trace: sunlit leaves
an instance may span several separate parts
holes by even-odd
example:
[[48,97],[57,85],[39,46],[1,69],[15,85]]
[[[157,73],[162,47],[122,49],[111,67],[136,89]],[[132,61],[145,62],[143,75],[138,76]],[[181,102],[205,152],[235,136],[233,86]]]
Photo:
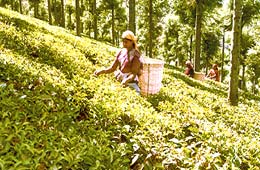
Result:
[[[243,93],[244,97],[238,107],[230,107],[226,101],[227,89],[225,85],[209,81],[200,82],[186,76],[177,69],[165,67],[163,86],[160,93],[146,98],[139,96],[130,89],[121,87],[119,83],[112,79],[112,75],[93,76],[93,71],[101,66],[107,66],[112,62],[116,49],[92,40],[76,37],[59,28],[51,27],[44,23],[26,18],[22,18],[17,25],[17,19],[9,20],[14,14],[1,9],[0,14],[4,16],[8,22],[3,22],[3,18],[0,18],[0,34],[7,37],[8,41],[1,39],[4,44],[0,46],[0,132],[0,168],[5,169],[15,168],[20,169],[118,169],[123,170],[131,168],[156,169],[240,169],[257,168],[259,164],[259,101],[257,97]],[[23,22],[31,25],[31,30],[27,32],[24,26]]]

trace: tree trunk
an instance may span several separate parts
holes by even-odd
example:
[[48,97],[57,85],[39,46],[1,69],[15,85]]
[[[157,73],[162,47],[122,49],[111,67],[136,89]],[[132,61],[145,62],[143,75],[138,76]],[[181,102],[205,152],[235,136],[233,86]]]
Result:
[[61,0],[61,26],[65,28],[65,17],[64,4],[64,0]]
[[97,19],[96,4],[96,0],[94,0],[93,5],[93,11],[94,19],[93,23],[94,35],[94,39],[97,40],[98,38],[97,23]]
[[166,60],[168,63],[169,65],[170,63],[170,59],[168,51],[169,47],[169,32],[168,30],[165,34],[165,46],[164,55],[166,56]]
[[76,5],[75,3],[76,9],[76,35],[79,36],[80,36],[80,29],[81,31],[80,26],[80,11],[79,0],[75,0]]
[[[83,16],[85,8],[84,4],[84,0],[81,0],[80,4],[81,4],[80,11],[80,15],[83,19]],[[84,22],[81,22],[81,27],[80,25],[81,31],[81,33],[84,33]]]
[[52,25],[52,21],[51,8],[51,0],[48,0],[48,14],[49,20],[49,24]]
[[117,40],[116,45],[119,46],[120,44],[120,31],[117,31]]
[[23,14],[22,5],[22,0],[19,0],[19,5],[20,13]]
[[206,68],[205,74],[207,75],[208,74],[209,62],[210,61],[208,61],[210,56],[207,54],[206,55],[206,56],[205,68]]
[[34,17],[37,18],[38,18],[38,8],[39,4],[36,0],[34,3]]
[[207,75],[208,71],[209,63],[210,54],[209,56],[209,44],[207,40],[205,43],[204,41],[205,47],[205,66],[206,70],[205,74]]
[[255,77],[257,76],[253,77],[252,86],[252,93],[255,94],[256,92],[256,87],[257,77]]
[[176,46],[175,46],[176,60],[177,58],[179,62],[180,61],[179,50],[179,34],[177,31],[176,38]]
[[224,79],[223,74],[224,76],[224,60],[225,52],[224,54],[225,46],[225,28],[223,28],[223,32],[222,43],[222,51],[221,66],[221,77],[220,75],[221,79],[221,81],[222,83]]
[[[242,66],[242,81],[241,88],[246,91],[246,84],[245,75],[245,71],[246,65],[243,63]],[[246,60],[246,57],[244,56],[243,62]]]
[[68,14],[68,20],[67,27],[71,30],[73,30],[72,21],[72,11],[70,10]]
[[[241,85],[241,89],[246,90],[246,86],[245,71],[246,67],[245,63],[246,59],[246,55],[243,55],[243,59],[241,63],[242,65],[242,76],[241,80],[242,78],[241,82],[242,80]],[[240,42],[243,42],[242,28],[243,30],[242,19],[241,21],[240,25],[241,23],[240,32]]]
[[152,58],[153,58],[152,51],[153,45],[152,41],[153,39],[153,35],[152,37],[153,33],[153,24],[152,17],[153,19],[152,10],[153,12],[152,0],[149,0],[149,57]]
[[58,25],[57,16],[57,9],[56,5],[57,7],[56,0],[52,0],[52,5],[54,16],[54,25]]
[[201,0],[197,0],[196,5],[196,16],[195,35],[196,36],[195,43],[196,44],[195,47],[195,61],[194,63],[195,71],[200,71],[200,61],[201,45],[201,31],[202,15],[202,4]]
[[115,17],[114,10],[115,12],[114,8],[114,4],[112,4],[112,42],[114,46],[115,44]]
[[191,35],[190,38],[190,51],[189,60],[192,61],[192,52],[193,48],[192,50],[193,39],[193,35]]
[[242,0],[234,0],[234,7],[233,20],[232,31],[233,35],[232,44],[231,54],[232,52],[231,61],[231,69],[229,85],[229,90],[228,99],[231,105],[233,106],[237,106],[238,104],[238,86],[239,68],[240,48],[240,36],[241,18],[241,14]]
[[15,10],[15,1],[13,0],[11,2],[11,10]]
[[136,31],[135,16],[135,0],[129,0],[129,24],[128,29],[131,30],[135,35]]

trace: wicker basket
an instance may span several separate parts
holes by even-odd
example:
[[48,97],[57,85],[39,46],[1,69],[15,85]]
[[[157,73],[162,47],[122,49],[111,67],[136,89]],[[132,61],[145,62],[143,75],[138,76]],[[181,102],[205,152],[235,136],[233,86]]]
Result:
[[194,79],[203,81],[205,78],[205,74],[201,72],[195,72],[194,77]]
[[141,95],[146,96],[147,96],[150,94],[155,94],[159,92],[162,85],[161,80],[162,82],[163,74],[164,62],[160,60],[157,59],[145,58],[143,60],[143,70],[142,74],[139,78],[139,84],[141,91]]

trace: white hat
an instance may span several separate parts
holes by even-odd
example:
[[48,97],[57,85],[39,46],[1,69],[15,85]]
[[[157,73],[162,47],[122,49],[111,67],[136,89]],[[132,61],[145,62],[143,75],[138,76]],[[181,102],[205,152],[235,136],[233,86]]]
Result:
[[127,39],[133,41],[134,45],[134,48],[137,49],[137,39],[133,32],[129,30],[128,30],[124,32],[123,31],[122,37],[123,39]]
[[191,65],[191,61],[188,60],[188,62],[187,60],[185,64],[187,65]]

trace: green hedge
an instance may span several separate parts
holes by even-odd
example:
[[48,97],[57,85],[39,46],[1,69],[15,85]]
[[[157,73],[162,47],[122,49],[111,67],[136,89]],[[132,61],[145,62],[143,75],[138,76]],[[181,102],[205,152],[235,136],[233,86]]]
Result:
[[257,97],[241,98],[239,107],[230,107],[226,102],[227,87],[209,82],[200,82],[189,78],[174,68],[166,67],[164,71],[163,86],[160,93],[146,98],[139,96],[127,88],[123,88],[109,75],[94,77],[93,72],[98,68],[109,65],[118,49],[90,39],[77,37],[71,34],[67,30],[49,25],[45,22],[30,18],[8,10],[0,8],[0,122],[1,126],[0,143],[0,169],[184,169],[257,169],[260,165],[259,115],[260,111]]

